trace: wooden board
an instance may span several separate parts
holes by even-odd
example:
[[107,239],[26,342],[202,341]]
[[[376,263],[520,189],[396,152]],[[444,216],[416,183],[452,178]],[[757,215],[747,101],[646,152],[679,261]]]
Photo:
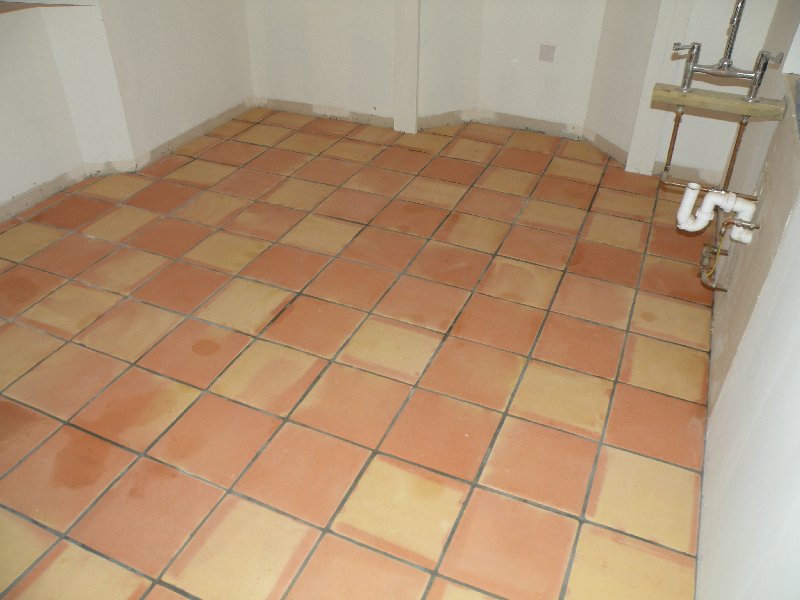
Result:
[[658,83],[654,87],[652,97],[653,103],[690,107],[737,115],[746,115],[767,120],[782,120],[786,109],[785,100],[762,99],[758,98],[752,102],[748,102],[745,95],[702,89],[691,89],[686,92],[681,91],[680,86]]

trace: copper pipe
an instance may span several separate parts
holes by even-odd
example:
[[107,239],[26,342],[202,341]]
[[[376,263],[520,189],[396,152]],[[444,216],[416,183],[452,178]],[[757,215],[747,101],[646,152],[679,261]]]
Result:
[[733,148],[732,154],[729,161],[725,178],[721,189],[727,190],[731,180],[733,171],[740,147],[744,131],[749,121],[749,116],[743,115],[738,126],[737,133]]
[[[677,187],[686,189],[687,183],[672,180],[668,179],[662,179],[662,184],[666,186]],[[736,196],[738,197],[757,202],[759,197],[751,195],[736,192]],[[701,185],[700,191],[704,192],[715,191],[721,191],[716,188],[709,187]]]
[[678,105],[676,110],[673,129],[666,159],[662,176],[663,177],[668,175],[670,169],[675,146],[678,132],[684,111],[684,106]]

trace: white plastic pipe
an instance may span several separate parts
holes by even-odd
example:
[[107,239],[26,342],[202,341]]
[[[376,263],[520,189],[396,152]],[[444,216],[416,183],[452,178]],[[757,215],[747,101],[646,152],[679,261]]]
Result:
[[[701,204],[693,217],[692,213],[700,190],[700,185],[696,183],[689,183],[686,188],[677,213],[677,228],[689,232],[696,232],[705,228],[714,219],[714,212],[717,207],[726,212],[733,212],[737,220],[750,223],[757,207],[755,202],[737,197],[734,193],[721,191],[710,191],[705,195]],[[744,243],[749,243],[752,239],[752,230],[734,224],[731,230],[731,239]]]

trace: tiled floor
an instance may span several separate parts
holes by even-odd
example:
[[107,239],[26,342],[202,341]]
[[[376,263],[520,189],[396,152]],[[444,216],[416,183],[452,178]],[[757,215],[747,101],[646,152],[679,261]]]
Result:
[[0,540],[0,588],[11,598],[133,598],[448,599],[691,600],[693,593],[712,294],[700,287],[693,262],[704,239],[675,232],[675,193],[657,193],[657,178],[629,174],[586,143],[480,124],[446,126],[411,136],[353,123],[254,109],[136,173],[85,180],[5,224],[0,239]]

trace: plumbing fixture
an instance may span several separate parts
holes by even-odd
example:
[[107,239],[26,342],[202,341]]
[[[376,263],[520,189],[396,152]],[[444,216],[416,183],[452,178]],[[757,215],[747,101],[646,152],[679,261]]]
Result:
[[723,221],[723,230],[730,230],[732,240],[747,244],[752,241],[753,230],[760,227],[752,222],[757,204],[753,201],[742,198],[733,193],[719,190],[713,190],[706,193],[700,206],[693,217],[692,213],[700,190],[700,185],[696,183],[689,183],[686,188],[677,213],[677,228],[689,232],[696,232],[705,228],[714,219],[716,207],[735,216]]

